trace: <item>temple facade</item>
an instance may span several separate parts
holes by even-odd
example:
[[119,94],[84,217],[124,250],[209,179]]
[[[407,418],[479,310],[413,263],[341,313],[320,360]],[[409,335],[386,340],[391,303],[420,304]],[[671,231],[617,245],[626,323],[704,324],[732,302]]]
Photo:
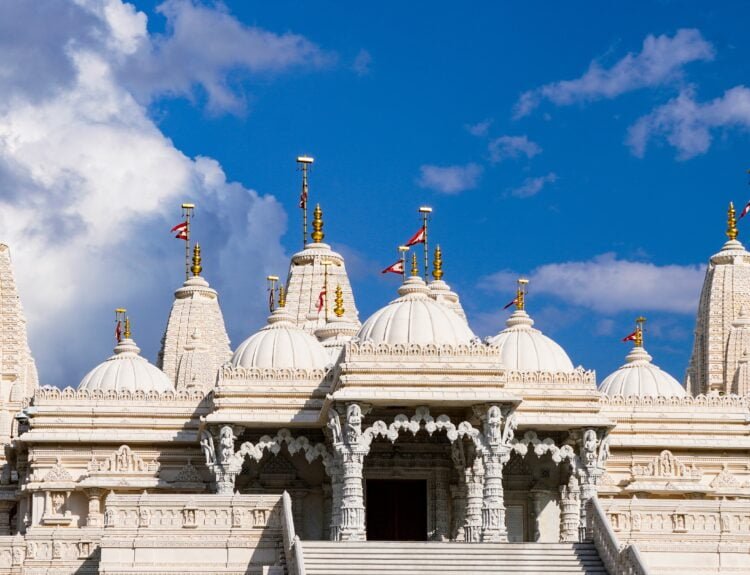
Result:
[[445,281],[438,247],[430,277],[421,276],[415,257],[392,301],[361,321],[343,257],[324,241],[322,210],[314,210],[312,239],[294,256],[266,325],[235,347],[229,343],[218,294],[204,277],[197,245],[191,275],[176,291],[157,360],[152,364],[141,355],[128,323],[110,358],[93,368],[76,388],[61,389],[38,382],[7,247],[0,244],[0,443],[0,574],[216,574],[393,573],[421,572],[410,561],[440,573],[439,557],[475,566],[449,572],[499,572],[551,573],[570,560],[566,573],[689,574],[750,573],[750,255],[738,239],[731,208],[727,242],[711,257],[697,311],[695,342],[684,385],[657,367],[645,347],[642,322],[638,322],[630,351],[619,369],[598,382],[595,373],[573,363],[563,348],[538,329],[528,310],[524,281],[519,282],[514,308],[501,332],[482,339],[470,327],[458,296]]

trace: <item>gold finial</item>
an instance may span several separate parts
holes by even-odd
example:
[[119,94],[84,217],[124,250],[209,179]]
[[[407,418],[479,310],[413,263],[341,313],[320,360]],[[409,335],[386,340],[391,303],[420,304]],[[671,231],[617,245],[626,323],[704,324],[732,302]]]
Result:
[[324,239],[323,227],[322,212],[319,204],[317,204],[314,210],[313,215],[313,220],[312,224],[313,230],[311,236],[314,242],[319,243]]
[[411,276],[416,278],[419,274],[419,270],[417,262],[417,256],[415,252],[412,253],[411,272]]
[[195,277],[199,276],[203,269],[201,265],[202,260],[201,255],[201,249],[199,243],[196,243],[193,249],[192,265],[191,270]]
[[732,202],[730,202],[729,205],[727,223],[727,229],[726,233],[727,237],[731,240],[736,240],[738,233],[736,225],[736,214],[735,209]]
[[335,305],[334,310],[335,316],[339,318],[343,317],[345,310],[343,306],[343,291],[339,283],[335,290]]
[[525,297],[527,293],[527,286],[530,280],[523,278],[519,278],[517,281],[517,292],[515,305],[517,310],[525,310]]
[[278,295],[278,304],[280,308],[284,308],[286,303],[286,291],[284,286],[280,285],[278,289],[279,294]]
[[635,347],[643,347],[644,339],[643,334],[644,330],[643,329],[643,325],[646,321],[646,317],[640,316],[636,318],[636,328],[634,342]]
[[443,262],[442,257],[442,253],[441,249],[439,245],[437,245],[434,253],[433,268],[434,266],[433,274],[432,274],[435,280],[441,280],[443,276],[442,264]]
[[130,321],[129,317],[125,317],[124,327],[124,331],[123,335],[125,339],[130,339],[131,337],[131,330]]

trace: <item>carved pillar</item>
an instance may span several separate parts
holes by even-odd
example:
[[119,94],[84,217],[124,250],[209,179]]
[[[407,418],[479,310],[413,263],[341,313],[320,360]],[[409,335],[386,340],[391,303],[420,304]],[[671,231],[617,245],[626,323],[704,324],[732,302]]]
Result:
[[482,530],[482,514],[484,483],[484,465],[481,457],[477,456],[474,460],[472,467],[465,470],[466,494],[466,509],[464,530],[465,534],[464,540],[467,542],[480,542]]
[[342,452],[342,495],[340,539],[344,541],[361,541],[366,540],[364,495],[363,484],[363,463],[366,452],[354,446],[349,446],[348,450]]
[[560,542],[569,543],[577,542],[579,539],[578,529],[580,520],[580,489],[578,481],[575,476],[575,474],[571,474],[568,484],[560,487],[560,505],[561,509],[560,522]]
[[340,541],[341,517],[341,512],[343,492],[343,470],[339,461],[330,464],[331,494],[330,529],[329,536],[331,541]]
[[580,482],[580,511],[579,534],[580,540],[591,538],[592,534],[587,532],[587,504],[589,500],[597,496],[597,487],[599,480],[604,473],[606,461],[609,455],[609,437],[605,436],[605,432],[587,428],[583,433],[580,442],[580,454],[578,463]]
[[507,542],[507,531],[505,523],[505,516],[504,495],[502,481],[502,468],[509,458],[509,453],[504,449],[498,449],[493,446],[482,454],[484,462],[484,481],[482,515],[482,542]]
[[476,409],[483,423],[484,433],[484,443],[481,453],[484,465],[484,483],[482,513],[482,541],[489,542],[507,542],[507,531],[505,523],[505,511],[502,478],[502,467],[510,458],[510,442],[517,424],[515,415],[510,415],[508,407],[503,411],[498,405],[488,405],[485,410]]
[[466,517],[466,482],[463,477],[459,484],[450,486],[453,505],[452,522],[452,528],[451,533],[453,541],[465,541],[465,532],[464,528]]
[[103,527],[103,515],[101,511],[101,500],[102,490],[98,489],[90,489],[85,492],[88,498],[88,516],[86,525],[90,527]]

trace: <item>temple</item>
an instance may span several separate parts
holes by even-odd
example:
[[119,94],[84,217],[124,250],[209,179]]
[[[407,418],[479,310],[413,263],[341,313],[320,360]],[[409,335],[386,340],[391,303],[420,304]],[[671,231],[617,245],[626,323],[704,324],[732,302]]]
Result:
[[415,251],[401,262],[405,272],[395,298],[362,322],[343,258],[325,240],[322,208],[314,207],[310,240],[292,258],[287,279],[273,291],[268,322],[235,347],[230,344],[217,291],[208,285],[198,244],[192,246],[188,278],[176,289],[157,360],[149,363],[136,344],[137,324],[126,318],[112,356],[93,368],[76,387],[59,388],[38,383],[7,245],[0,245],[0,543],[0,575],[269,574],[486,573],[735,574],[750,572],[750,256],[738,239],[734,211],[730,206],[726,243],[710,259],[697,311],[694,347],[684,385],[655,365],[644,344],[644,318],[638,318],[624,365],[597,383],[596,373],[575,364],[562,347],[538,329],[522,278],[504,330],[484,338],[472,330],[457,295],[446,282],[441,248],[434,249],[428,278]]

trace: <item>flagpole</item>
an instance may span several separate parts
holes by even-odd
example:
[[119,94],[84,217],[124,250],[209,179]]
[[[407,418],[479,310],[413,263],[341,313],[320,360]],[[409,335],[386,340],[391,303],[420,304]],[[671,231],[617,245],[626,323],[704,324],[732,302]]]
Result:
[[188,280],[190,276],[190,262],[191,258],[190,251],[190,220],[192,216],[192,212],[195,208],[195,204],[189,203],[184,203],[181,205],[186,224],[185,230],[186,240],[185,238],[186,254],[185,258],[186,264],[186,280]]
[[307,204],[309,188],[308,185],[308,169],[315,160],[311,157],[305,155],[301,156],[298,156],[296,160],[302,172],[302,188],[299,205],[302,210],[302,223],[303,245],[303,250],[306,246],[307,242]]
[[397,247],[400,253],[402,268],[402,275],[404,282],[406,278],[406,254],[409,250],[408,246],[401,245]]
[[424,251],[424,277],[426,282],[428,281],[429,267],[428,228],[428,215],[432,212],[432,208],[425,206],[421,206],[418,211],[422,214],[423,221],[424,239],[423,245]]

